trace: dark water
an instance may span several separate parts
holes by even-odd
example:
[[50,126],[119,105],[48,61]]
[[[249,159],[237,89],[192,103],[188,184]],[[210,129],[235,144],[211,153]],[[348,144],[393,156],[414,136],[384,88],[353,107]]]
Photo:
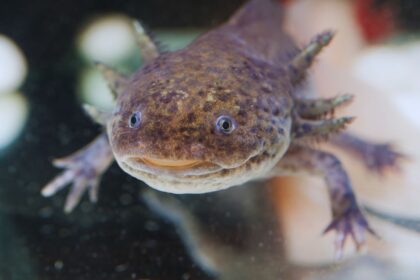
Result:
[[102,179],[99,204],[92,206],[85,197],[82,204],[70,215],[62,214],[62,206],[66,191],[48,200],[40,195],[40,188],[59,171],[50,164],[52,157],[65,155],[85,145],[101,130],[84,115],[76,97],[76,82],[81,63],[74,46],[76,36],[82,26],[94,16],[112,12],[119,12],[142,20],[152,29],[156,27],[200,27],[207,28],[223,21],[238,7],[241,1],[198,1],[194,0],[164,1],[160,0],[124,1],[31,1],[16,0],[3,2],[0,9],[0,32],[8,36],[17,43],[26,55],[29,66],[29,74],[21,90],[29,100],[30,114],[24,131],[15,143],[0,153],[0,279],[204,279],[208,278],[191,260],[174,227],[146,207],[140,197],[140,193],[145,187],[142,183],[126,175],[114,164]]

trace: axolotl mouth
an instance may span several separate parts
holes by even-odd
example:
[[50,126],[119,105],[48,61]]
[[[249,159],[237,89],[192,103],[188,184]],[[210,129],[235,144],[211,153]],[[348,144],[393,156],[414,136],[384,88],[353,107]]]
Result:
[[173,193],[203,193],[215,191],[228,188],[235,185],[239,185],[256,177],[257,173],[262,174],[267,170],[261,170],[267,168],[264,164],[260,164],[264,156],[260,154],[252,157],[236,166],[226,166],[208,161],[183,159],[182,160],[162,159],[134,156],[127,156],[119,161],[119,164],[124,171],[147,184],[151,187],[161,191]]
[[182,177],[194,175],[201,175],[210,173],[218,171],[222,169],[222,167],[216,164],[210,162],[198,160],[179,160],[159,159],[147,157],[127,157],[123,162],[127,165],[134,169],[140,170],[146,172],[163,175],[177,177]]

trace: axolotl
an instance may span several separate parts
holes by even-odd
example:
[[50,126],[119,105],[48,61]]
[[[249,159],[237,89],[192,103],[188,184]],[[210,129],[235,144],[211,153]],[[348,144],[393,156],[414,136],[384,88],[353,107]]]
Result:
[[377,171],[396,166],[401,155],[386,144],[375,144],[343,131],[354,118],[350,117],[335,118],[331,113],[338,107],[351,102],[352,96],[347,94],[325,99],[311,97],[307,88],[307,72],[318,54],[333,39],[333,32],[326,31],[316,36],[305,47],[297,48],[290,36],[281,30],[282,14],[280,4],[272,0],[250,0],[223,25],[202,35],[183,49],[165,53],[139,23],[135,24],[136,36],[145,64],[129,77],[102,63],[96,63],[114,93],[116,104],[113,112],[103,112],[86,105],[86,111],[107,130],[86,147],[67,157],[55,160],[54,165],[65,170],[42,189],[42,195],[51,196],[71,182],[72,186],[65,204],[65,211],[70,212],[78,203],[84,192],[88,190],[91,202],[97,201],[100,177],[115,159],[122,170],[158,190],[176,194],[213,192],[240,185],[248,181],[292,174],[311,174],[325,178],[331,203],[332,220],[324,232],[335,230],[337,251],[341,250],[347,237],[351,237],[357,247],[364,245],[366,232],[374,233],[359,207],[348,176],[339,159],[331,153],[314,148],[313,142],[329,141],[350,151],[364,161],[370,169]]

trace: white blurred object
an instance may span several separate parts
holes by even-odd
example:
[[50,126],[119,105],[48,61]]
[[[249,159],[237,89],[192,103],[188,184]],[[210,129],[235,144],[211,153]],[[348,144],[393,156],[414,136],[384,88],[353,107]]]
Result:
[[79,88],[79,95],[82,103],[87,103],[99,109],[103,110],[108,111],[112,110],[114,106],[114,102],[112,94],[106,82],[99,72],[94,68],[86,68],[81,74]]
[[0,101],[0,118],[1,122],[0,129],[0,149],[4,148],[10,144],[15,140],[22,130],[27,119],[28,113],[28,105],[26,99],[21,94],[17,93],[10,93],[5,95],[1,96]]
[[363,52],[355,61],[352,69],[355,76],[359,79],[376,88],[389,96],[395,103],[400,112],[418,127],[420,126],[420,112],[418,109],[420,106],[420,81],[419,77],[420,69],[420,42],[411,42],[413,43],[395,46],[387,46],[373,47]]
[[107,15],[94,20],[84,29],[79,37],[78,42],[79,48],[83,55],[89,60],[94,60],[109,64],[112,64],[125,58],[135,49],[136,45],[135,39],[134,37],[130,18],[122,15]]
[[0,34],[0,94],[8,93],[17,89],[22,83],[27,73],[27,64],[24,56],[22,52],[16,44],[12,40],[5,36]]

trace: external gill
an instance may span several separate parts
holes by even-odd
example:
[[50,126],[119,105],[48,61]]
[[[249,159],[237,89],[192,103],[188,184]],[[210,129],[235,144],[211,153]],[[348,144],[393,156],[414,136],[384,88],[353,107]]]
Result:
[[160,42],[158,42],[150,32],[148,32],[140,22],[134,19],[133,24],[133,28],[136,36],[136,40],[142,57],[145,63],[146,63],[156,58],[160,55],[162,48]]
[[298,141],[315,141],[326,140],[329,136],[340,133],[348,124],[354,120],[354,117],[329,118],[325,118],[326,115],[333,112],[336,108],[349,103],[353,98],[353,96],[348,94],[331,98],[321,99],[295,99],[294,118],[293,122],[294,126],[292,131],[294,139]]
[[349,104],[353,100],[354,96],[349,94],[345,94],[331,98],[323,99],[299,99],[295,100],[295,105],[298,115],[303,118],[308,119],[319,119],[329,114],[333,114],[334,110],[339,107]]
[[[159,44],[145,29],[139,22],[134,20],[133,23],[133,29],[135,33],[135,37],[140,50],[140,53],[145,63],[146,63],[158,57],[161,52],[160,49]],[[94,64],[101,74],[106,81],[114,96],[114,99],[125,91],[128,81],[128,77],[124,75],[115,69],[103,63],[99,62],[94,62]]]
[[106,111],[102,111],[98,109],[91,105],[87,104],[83,104],[83,108],[85,112],[92,120],[98,124],[105,126],[107,122],[110,118],[112,114],[111,112]]
[[314,61],[316,56],[320,53],[322,49],[330,43],[334,35],[333,31],[326,31],[316,36],[306,47],[305,47],[292,59],[288,65],[289,76],[293,84],[297,84],[302,81],[305,75],[307,69],[311,66]]
[[295,120],[295,125],[293,129],[293,136],[296,141],[317,141],[326,140],[330,136],[338,133],[345,129],[346,126],[354,120],[354,117],[342,117],[337,119],[315,120],[309,120],[299,119]]
[[95,67],[97,68],[107,83],[113,94],[114,100],[118,96],[124,91],[126,87],[128,82],[128,78],[113,68],[103,63],[99,62],[94,62]]

